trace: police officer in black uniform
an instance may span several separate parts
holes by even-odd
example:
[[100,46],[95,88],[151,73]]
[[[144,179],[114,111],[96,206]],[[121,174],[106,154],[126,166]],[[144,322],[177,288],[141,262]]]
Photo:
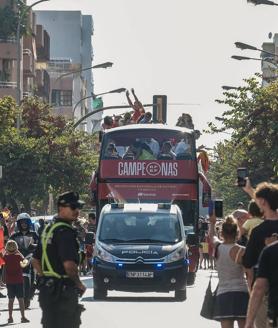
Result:
[[39,277],[38,281],[39,291],[39,301],[42,312],[42,324],[43,328],[78,328],[81,323],[80,316],[81,318],[82,307],[78,302],[78,297],[84,294],[86,288],[81,282],[78,274],[79,254],[78,252],[79,248],[76,230],[72,227],[72,223],[78,218],[79,212],[84,203],[80,201],[78,193],[74,192],[68,192],[59,196],[58,201],[58,216],[54,218],[53,222],[47,226],[42,233],[41,240],[37,249],[33,256],[33,265],[37,272]]

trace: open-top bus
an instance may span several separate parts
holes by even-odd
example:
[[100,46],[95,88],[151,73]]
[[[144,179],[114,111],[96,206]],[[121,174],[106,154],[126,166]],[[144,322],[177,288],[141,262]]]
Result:
[[[193,131],[185,128],[175,127],[159,124],[134,124],[107,130],[102,138],[98,170],[94,177],[91,188],[95,195],[97,215],[105,204],[113,202],[147,202],[152,203],[171,202],[179,205],[182,212],[185,226],[193,225],[195,231],[197,230],[199,214],[199,189],[202,194],[200,207],[206,207],[210,191],[209,185],[204,175],[198,171],[195,140]],[[170,143],[176,153],[163,154],[162,150],[164,143]],[[149,155],[148,147],[153,155]],[[199,188],[199,184],[199,182],[203,187]]]
[[[196,143],[193,130],[175,126],[171,127],[160,124],[135,124],[106,130],[102,137],[98,169],[92,180],[91,188],[96,204],[96,212],[98,217],[104,205],[111,203],[170,203],[178,205],[182,214],[184,226],[192,226],[196,234],[198,230],[199,209],[207,209],[210,196],[210,187],[205,176],[198,168],[196,149]],[[196,258],[191,264],[190,270],[194,272],[198,266],[198,262]],[[198,242],[195,242],[195,248],[198,248]]]

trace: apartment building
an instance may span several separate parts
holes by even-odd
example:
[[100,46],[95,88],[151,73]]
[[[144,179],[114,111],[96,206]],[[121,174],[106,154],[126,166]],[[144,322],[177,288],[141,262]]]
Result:
[[[36,14],[30,10],[27,21],[28,30],[28,34],[24,35],[20,40],[20,47],[21,51],[20,56],[20,100],[25,96],[37,95],[47,102],[49,98],[49,91],[50,85],[49,80],[49,76],[46,69],[47,67],[46,63],[49,59],[50,49],[50,41],[48,33],[44,29],[42,25],[36,25]],[[17,100],[17,67],[18,69],[17,56],[18,46],[15,33],[9,35],[5,34],[0,35],[0,98],[6,96],[11,96]],[[16,12],[16,8],[11,6],[12,2],[9,0],[0,0],[0,10],[9,8]]]
[[265,52],[261,53],[262,62],[261,67],[262,71],[263,85],[265,85],[270,82],[278,78],[278,72],[278,34],[275,34],[272,42],[267,42],[263,43],[262,48]]
[[[83,116],[92,110],[92,100],[89,98],[83,101],[80,100],[91,95],[94,89],[93,80],[93,74],[91,69],[82,71],[84,68],[88,68],[92,66],[93,56],[92,38],[93,32],[93,23],[92,16],[88,15],[84,15],[79,11],[36,11],[38,22],[46,28],[50,36],[51,41],[50,56],[50,61],[48,67],[48,71],[50,75],[51,93],[51,100],[54,107],[55,113],[59,113],[76,120]],[[86,126],[82,127],[88,131],[91,131],[91,120],[89,119]],[[69,73],[79,71],[73,75]]]

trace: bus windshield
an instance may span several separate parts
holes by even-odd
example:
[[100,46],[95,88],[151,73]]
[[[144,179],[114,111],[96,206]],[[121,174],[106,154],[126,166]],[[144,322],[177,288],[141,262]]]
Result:
[[166,129],[162,131],[158,129],[143,129],[133,130],[117,131],[109,133],[103,137],[101,159],[104,160],[118,160],[116,159],[126,160],[180,160],[184,159],[191,160],[195,159],[194,150],[194,141],[191,134],[175,130]]
[[182,236],[179,221],[177,216],[172,214],[150,213],[115,213],[111,214],[107,214],[103,217],[100,229],[99,240],[106,243],[112,242],[125,243],[157,243],[174,244],[181,241]]

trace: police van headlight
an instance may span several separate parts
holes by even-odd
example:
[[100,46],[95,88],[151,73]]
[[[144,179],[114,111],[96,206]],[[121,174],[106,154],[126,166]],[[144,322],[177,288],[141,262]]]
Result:
[[116,261],[115,257],[111,254],[98,244],[95,247],[95,256],[104,261],[112,263],[115,263]]
[[184,246],[182,247],[181,247],[177,249],[173,252],[167,256],[165,258],[165,263],[170,263],[178,261],[185,258],[186,256],[186,251]]

